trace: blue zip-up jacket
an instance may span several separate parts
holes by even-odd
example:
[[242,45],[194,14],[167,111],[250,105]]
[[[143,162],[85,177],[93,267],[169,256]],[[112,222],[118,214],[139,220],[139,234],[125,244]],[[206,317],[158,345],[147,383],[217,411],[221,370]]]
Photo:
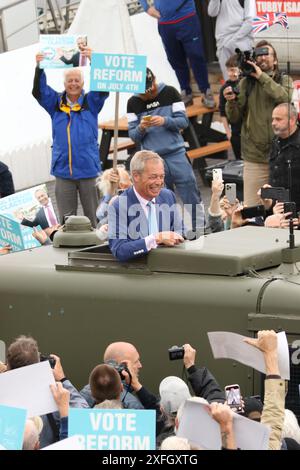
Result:
[[[161,16],[158,23],[165,22],[174,22],[192,14],[197,12],[196,11],[194,0],[154,0],[154,7],[159,11]],[[149,5],[147,0],[139,0],[144,10],[147,12]]]
[[[129,130],[129,137],[138,144],[140,144],[141,148],[147,150],[151,150],[158,153],[162,157],[177,152],[185,147],[183,138],[180,131],[188,127],[189,123],[184,104],[178,91],[173,87],[162,83],[158,85],[158,93],[156,97],[148,101],[143,101],[139,95],[135,95],[130,98],[127,105],[127,114]],[[162,126],[154,126],[142,131],[139,126],[141,120],[144,115],[159,115],[165,117],[165,124]]]
[[53,143],[51,169],[51,174],[57,177],[76,180],[80,179],[97,177],[101,170],[101,165],[99,156],[98,139],[98,115],[102,108],[106,99],[109,94],[102,92],[90,92],[85,94],[83,90],[78,102],[72,109],[68,106],[66,98],[66,93],[58,93],[49,86],[47,84],[45,72],[37,67],[34,82],[33,95],[41,106],[47,111],[52,120],[52,133]]

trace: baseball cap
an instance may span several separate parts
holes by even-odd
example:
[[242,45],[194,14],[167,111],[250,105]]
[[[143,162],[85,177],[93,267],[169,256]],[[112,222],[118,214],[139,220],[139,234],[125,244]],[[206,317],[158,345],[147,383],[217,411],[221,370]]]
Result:
[[147,90],[152,87],[153,82],[155,78],[153,73],[148,67],[146,70],[146,90]]
[[261,401],[261,400],[256,397],[248,397],[244,399],[244,416],[249,417],[251,414],[251,419],[253,419],[253,417],[258,420],[263,410],[263,405]]
[[177,412],[181,404],[191,397],[187,384],[183,380],[178,377],[174,376],[168,376],[162,380],[159,387],[159,391],[161,399],[161,405],[166,412],[172,414]]

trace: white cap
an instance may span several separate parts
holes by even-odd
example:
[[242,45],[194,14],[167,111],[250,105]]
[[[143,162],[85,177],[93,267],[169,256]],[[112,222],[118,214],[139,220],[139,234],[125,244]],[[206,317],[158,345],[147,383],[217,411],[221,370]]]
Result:
[[166,413],[177,413],[178,409],[183,402],[187,399],[191,397],[187,384],[183,380],[178,377],[174,376],[170,376],[163,379],[159,387],[159,391],[161,399],[161,405]]

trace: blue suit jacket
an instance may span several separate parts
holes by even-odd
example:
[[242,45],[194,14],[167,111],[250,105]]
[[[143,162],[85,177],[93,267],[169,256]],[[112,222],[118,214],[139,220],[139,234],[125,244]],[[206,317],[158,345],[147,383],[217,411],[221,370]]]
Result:
[[49,228],[49,224],[45,214],[44,208],[42,206],[37,212],[35,217],[33,221],[31,221],[25,218],[21,221],[21,224],[26,226],[33,227],[40,225],[42,229]]
[[[115,201],[109,208],[109,216],[108,220],[109,232],[109,245],[113,254],[119,261],[124,262],[130,259],[137,258],[143,256],[148,252],[145,242],[145,237],[149,235],[148,228],[148,221],[143,209],[138,200],[134,192],[133,188],[129,188],[120,196]],[[158,197],[156,197],[156,211],[159,231],[175,231],[182,234],[183,230],[183,223],[180,213],[176,209],[176,199],[174,193],[167,189],[162,189]]]

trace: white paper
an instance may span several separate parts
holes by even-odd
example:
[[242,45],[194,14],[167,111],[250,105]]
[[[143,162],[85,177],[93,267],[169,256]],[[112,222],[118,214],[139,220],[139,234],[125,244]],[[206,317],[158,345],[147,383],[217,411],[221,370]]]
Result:
[[20,408],[27,409],[29,417],[42,415],[53,412],[58,410],[57,406],[52,395],[50,384],[55,384],[53,373],[48,361],[44,361],[39,363],[17,369],[0,374],[0,404]]
[[[225,358],[234,360],[251,367],[263,373],[266,373],[264,357],[262,352],[256,348],[244,342],[245,336],[229,332],[208,332],[208,335],[214,358],[216,359]],[[277,334],[278,342],[278,352],[279,370],[282,379],[290,380],[289,352],[287,340],[285,332],[281,332]]]
[[[178,437],[183,437],[188,439],[190,443],[195,445],[203,449],[216,450],[221,450],[222,444],[219,424],[211,417],[207,409],[207,405],[195,402],[188,399],[185,404],[177,433]],[[267,450],[269,441],[270,430],[267,426],[234,413],[233,428],[237,448],[244,450]]]
[[84,446],[82,442],[80,442],[80,440],[77,435],[74,435],[74,436],[64,439],[51,445],[41,449],[42,450],[84,450]]

